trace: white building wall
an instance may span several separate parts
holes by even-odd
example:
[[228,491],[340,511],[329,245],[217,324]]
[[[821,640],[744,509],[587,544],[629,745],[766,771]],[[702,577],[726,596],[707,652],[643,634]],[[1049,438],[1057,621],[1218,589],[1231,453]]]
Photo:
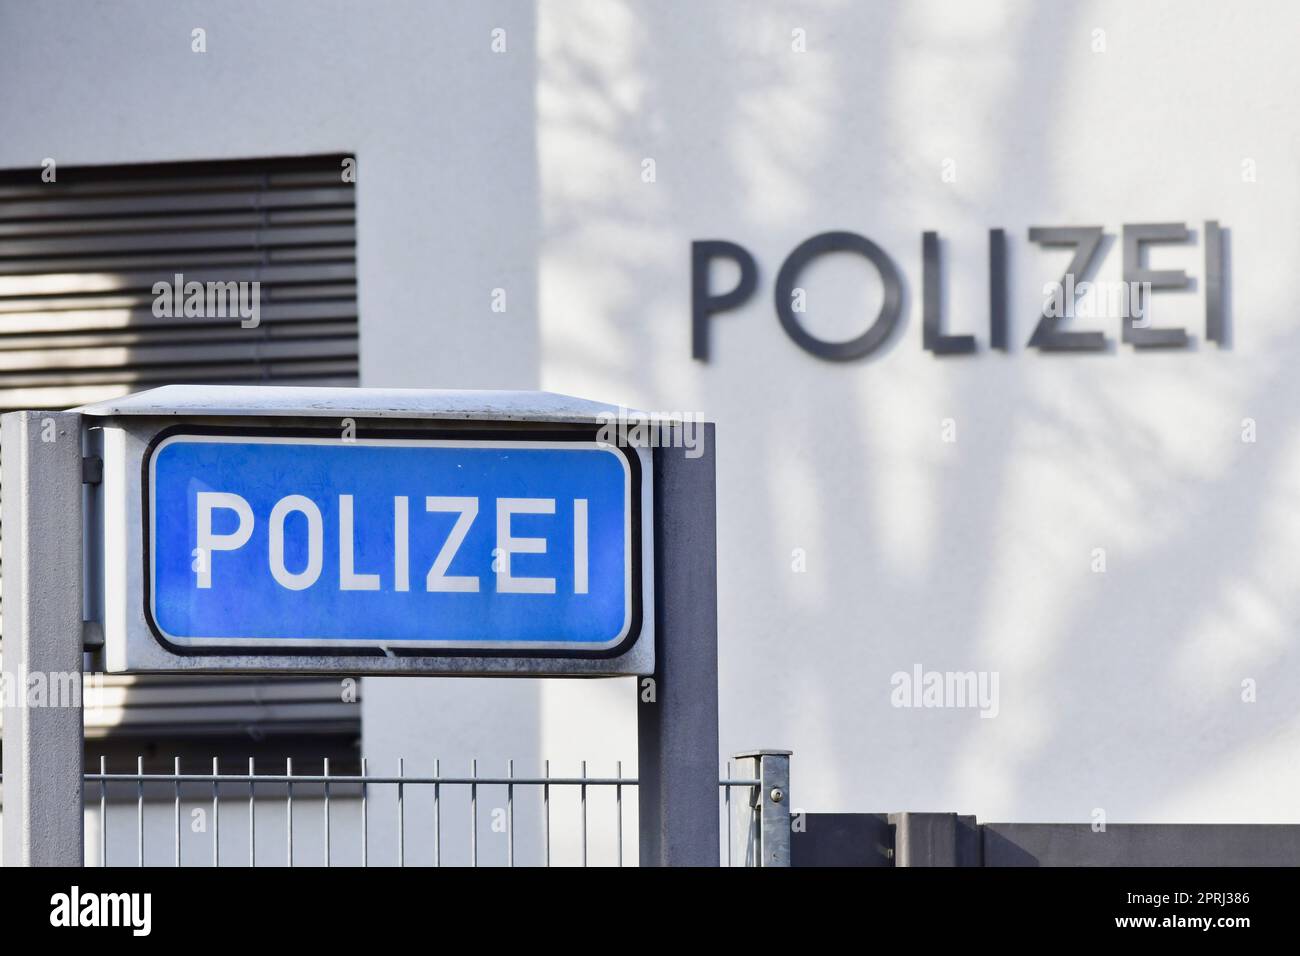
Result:
[[[1295,643],[1300,461],[1292,367],[1300,350],[1286,265],[1298,253],[1294,36],[1282,5],[1239,10],[1214,4],[672,4],[545,4],[539,21],[538,150],[542,181],[542,387],[655,409],[698,408],[718,421],[722,749],[763,745],[794,749],[794,803],[825,809],[962,810],[988,819],[1089,820],[1098,807],[1113,821],[1296,821],[1298,723],[1288,690],[1300,669]],[[1186,351],[1067,356],[1025,349],[1046,283],[1062,274],[1070,254],[1029,244],[1029,225],[1104,225],[1110,237],[1098,279],[1120,280],[1122,223],[1186,221],[1198,242],[1151,251],[1151,265],[1191,273],[1195,291],[1156,299],[1155,323],[1187,326],[1197,345]],[[804,354],[781,331],[771,301],[776,270],[798,241],[832,228],[862,232],[884,247],[904,274],[904,327],[877,356],[837,366]],[[713,319],[711,363],[690,361],[689,243],[718,237],[746,245],[760,264],[759,290],[746,308]],[[809,328],[826,339],[855,336],[880,306],[880,283],[859,259],[822,259],[805,273]],[[923,667],[1000,673],[1000,715],[891,707],[891,674]],[[920,233],[929,228],[943,235],[948,331],[978,336],[979,355],[938,359],[920,348]],[[1230,230],[1231,349],[1204,342],[1203,222],[1215,218]],[[1008,230],[1012,351],[988,352],[986,230]],[[1246,417],[1258,422],[1258,442],[1241,442]],[[1118,322],[1077,324],[1118,338]],[[806,551],[807,573],[791,572],[793,549]],[[1258,702],[1242,703],[1245,679],[1258,681]],[[1107,572],[1092,573],[1093,549],[1105,548]],[[793,30],[805,31],[807,53],[792,52]],[[943,420],[954,420],[957,442],[941,441]],[[655,160],[655,182],[642,181],[643,160]],[[630,727],[633,706],[624,694],[620,721]]]
[[[1216,4],[674,3],[417,4],[245,3],[8,4],[0,12],[0,166],[161,161],[347,151],[359,156],[358,212],[363,384],[539,387],[652,409],[700,410],[718,422],[722,750],[774,745],[794,749],[794,803],[815,810],[961,810],[989,819],[1152,821],[1298,822],[1300,727],[1288,692],[1300,676],[1294,641],[1300,524],[1300,444],[1291,367],[1300,355],[1286,265],[1299,257],[1293,10],[1281,0],[1240,10]],[[554,770],[635,760],[635,706],[631,682],[371,681],[364,697],[365,748],[373,768],[447,766],[552,760]],[[1187,351],[1068,356],[1025,349],[1044,284],[1061,274],[1069,255],[1029,244],[1028,226],[1186,221],[1198,242],[1154,250],[1151,263],[1197,277],[1192,293],[1159,297],[1156,324],[1185,324],[1197,343]],[[904,275],[907,308],[900,332],[874,357],[837,366],[804,354],[781,332],[770,301],[776,268],[798,241],[831,228],[863,232],[887,250]],[[760,288],[748,306],[712,321],[712,362],[690,360],[689,242],[710,237],[741,242],[759,260]],[[859,260],[834,256],[807,270],[808,328],[827,338],[856,335],[880,303],[880,284]],[[928,669],[998,671],[1000,715],[891,707],[891,675],[919,663]],[[939,360],[920,349],[920,232],[943,234],[948,331],[978,337],[979,355]],[[1212,218],[1230,230],[1231,348],[1204,343],[1203,222]],[[1012,351],[987,350],[986,229],[1008,230]],[[1112,238],[1097,278],[1119,279],[1120,243]],[[190,52],[192,28],[206,28],[208,53]],[[492,29],[506,29],[508,53],[490,51]],[[1259,441],[1241,442],[1242,419],[1255,419]],[[495,288],[507,290],[508,312],[490,311]],[[1245,679],[1257,681],[1257,703],[1241,702]],[[1092,572],[1095,548],[1106,549],[1107,572]],[[791,571],[793,549],[806,552],[807,572]],[[792,30],[805,30],[806,53],[792,51]],[[955,422],[957,442],[941,441],[943,420]]]

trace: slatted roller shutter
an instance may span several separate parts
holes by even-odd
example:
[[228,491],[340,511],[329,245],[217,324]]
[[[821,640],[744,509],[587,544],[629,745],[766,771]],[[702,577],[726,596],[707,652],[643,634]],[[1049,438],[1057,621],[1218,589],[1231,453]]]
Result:
[[[306,158],[90,168],[56,168],[56,182],[42,182],[41,169],[0,171],[0,409],[63,409],[169,383],[357,384],[358,357],[354,187],[343,178],[343,155]],[[338,680],[286,680],[148,678],[108,678],[104,706],[87,714],[87,734],[151,739],[189,735],[207,737],[312,733],[356,736],[359,706],[341,701]],[[260,282],[260,325],[243,329],[239,317],[156,317],[154,283],[174,281],[178,273],[188,282]]]

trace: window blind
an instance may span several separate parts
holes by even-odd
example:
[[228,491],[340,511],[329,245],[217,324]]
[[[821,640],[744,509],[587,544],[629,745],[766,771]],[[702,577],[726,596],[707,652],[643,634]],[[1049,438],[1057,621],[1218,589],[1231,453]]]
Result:
[[[52,182],[43,181],[43,168],[0,171],[0,409],[62,409],[169,383],[357,384],[358,360],[354,185],[345,181],[345,155],[300,158],[106,167],[54,167]],[[343,741],[359,732],[359,705],[342,700],[338,679],[287,680],[148,676],[104,678],[99,704],[87,710],[87,741],[95,738],[164,741],[182,750],[187,739],[211,749],[215,738],[264,740],[268,735],[318,733]],[[185,282],[260,282],[260,321],[255,328],[242,327],[239,315],[155,315],[155,282],[175,283],[178,273]]]

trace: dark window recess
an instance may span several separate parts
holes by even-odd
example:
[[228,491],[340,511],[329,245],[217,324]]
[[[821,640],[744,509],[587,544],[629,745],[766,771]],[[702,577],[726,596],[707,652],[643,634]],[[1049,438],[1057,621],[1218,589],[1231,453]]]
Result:
[[[56,183],[43,183],[40,168],[0,172],[0,410],[67,408],[169,383],[247,383],[357,385],[358,359],[354,185],[343,181],[343,155],[300,158],[109,167],[58,167]],[[87,769],[107,755],[113,770],[142,753],[150,764],[179,755],[185,761],[246,762],[248,756],[298,754],[307,762],[329,755],[340,772],[355,764],[360,728],[360,703],[345,702],[340,680],[144,676],[104,678],[98,706],[87,699]],[[242,328],[239,316],[155,317],[155,282],[174,283],[178,272],[188,282],[260,282],[260,325]]]

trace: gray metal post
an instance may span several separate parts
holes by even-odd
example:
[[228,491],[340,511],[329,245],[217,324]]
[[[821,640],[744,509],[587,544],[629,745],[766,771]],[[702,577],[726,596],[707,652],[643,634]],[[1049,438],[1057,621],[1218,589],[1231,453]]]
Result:
[[642,677],[638,682],[638,749],[640,864],[644,866],[717,866],[720,860],[718,703],[714,425],[704,425],[703,454],[691,459],[682,447],[661,447],[654,450],[655,584],[655,672],[652,684]]
[[736,754],[735,758],[739,763],[739,773],[762,782],[751,799],[737,804],[747,816],[735,830],[741,845],[732,849],[747,865],[765,867],[789,867],[791,863],[790,750],[758,750]]
[[82,721],[83,584],[81,416],[75,413],[22,411],[4,414],[0,431],[3,454],[2,494],[4,583],[3,632],[4,709],[3,714],[3,857],[5,865],[78,866],[83,864]]
[[895,827],[895,865],[901,867],[952,867],[981,865],[981,837],[974,816],[951,813],[927,813],[904,812],[889,815]]

